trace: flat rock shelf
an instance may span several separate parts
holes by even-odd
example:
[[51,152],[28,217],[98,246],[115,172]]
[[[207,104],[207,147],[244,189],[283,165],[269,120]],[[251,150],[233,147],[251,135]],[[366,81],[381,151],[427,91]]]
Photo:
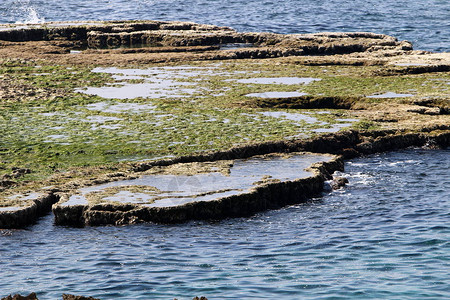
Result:
[[59,202],[53,206],[56,225],[89,226],[112,224],[118,225],[142,222],[174,223],[200,219],[220,219],[231,217],[247,216],[259,211],[300,202],[321,191],[325,180],[330,178],[330,173],[343,168],[342,157],[333,155],[305,153],[292,153],[288,154],[273,154],[256,156],[246,159],[207,162],[181,163],[163,167],[153,167],[137,179],[121,180],[82,188],[70,194],[63,194]]
[[43,24],[0,24],[0,145],[0,228],[18,228],[31,224],[53,208],[56,224],[75,226],[118,225],[145,222],[174,223],[192,220],[250,216],[256,212],[300,202],[320,192],[332,173],[343,168],[342,159],[414,146],[432,148],[447,147],[450,140],[449,110],[450,53],[432,53],[413,49],[411,43],[388,35],[365,32],[327,32],[303,34],[282,34],[262,32],[240,32],[228,27],[192,23],[143,20],[127,21],[52,22]]

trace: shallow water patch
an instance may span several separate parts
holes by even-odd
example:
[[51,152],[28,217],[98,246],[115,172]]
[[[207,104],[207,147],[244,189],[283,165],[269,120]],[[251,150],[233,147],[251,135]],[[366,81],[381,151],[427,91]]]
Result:
[[[109,99],[132,99],[141,97],[146,98],[182,97],[198,92],[197,88],[187,88],[187,86],[196,86],[195,83],[183,81],[182,78],[194,77],[203,74],[202,72],[210,72],[211,68],[202,68],[187,66],[181,66],[177,67],[159,67],[144,69],[121,69],[113,67],[109,68],[96,68],[91,71],[95,73],[101,73],[112,74],[112,78],[119,81],[115,86],[91,87],[75,89],[78,92],[98,96]],[[142,80],[142,83],[130,83],[130,80]],[[200,73],[193,70],[201,70]]]
[[2,199],[0,199],[0,211],[16,211],[25,207],[31,204],[33,200],[38,199],[38,198],[43,196],[43,194],[38,192],[31,192],[33,193],[17,194],[11,195],[6,197]]
[[[117,82],[113,85],[111,84],[100,87],[94,87],[78,88],[74,91],[91,95],[95,95],[109,99],[132,99],[140,97],[157,99],[161,98],[176,97],[176,98],[190,96],[197,93],[208,92],[209,90],[202,85],[206,78],[220,76],[224,77],[247,73],[247,71],[224,71],[220,69],[218,63],[205,66],[188,66],[190,65],[156,67],[141,69],[124,69],[113,67],[104,68],[100,67],[94,68],[91,72],[109,74]],[[222,90],[218,91],[215,92],[223,92]]]
[[23,208],[23,207],[12,206],[10,207],[0,207],[0,212],[8,212],[17,211]]
[[333,133],[337,132],[342,129],[346,128],[351,127],[354,123],[359,121],[358,119],[348,118],[337,118],[339,119],[335,119],[335,121],[340,123],[335,123],[327,125],[329,126],[314,129],[310,130],[313,132],[320,133]]
[[294,121],[299,125],[303,122],[310,123],[310,124],[319,122],[317,118],[311,116],[305,115],[307,114],[294,113],[279,111],[267,111],[265,112],[258,112],[261,114],[268,117],[279,118]]
[[287,85],[306,84],[304,85],[309,84],[315,81],[320,81],[321,79],[320,78],[302,77],[270,77],[266,78],[254,78],[240,79],[235,81],[239,83],[250,84],[282,84]]
[[94,124],[93,126],[92,124],[91,130],[97,130],[102,129],[115,130],[123,128],[126,125],[118,124],[104,125],[100,125],[98,126]]
[[193,94],[198,90],[192,89],[181,89],[177,87],[193,84],[187,83],[181,83],[173,81],[165,80],[155,83],[144,83],[132,84],[124,83],[117,87],[116,86],[100,87],[89,87],[85,89],[76,89],[76,91],[87,94],[97,96],[108,99],[132,99],[141,97],[144,98],[154,98],[177,97],[184,97],[188,94]]
[[406,67],[413,66],[428,66],[431,64],[421,63],[397,63],[394,65],[398,66],[402,66]]
[[83,122],[92,123],[103,123],[113,121],[119,121],[123,120],[122,118],[106,116],[96,115],[92,116],[87,116],[86,119],[82,119]]
[[70,138],[70,136],[63,134],[55,134],[51,135],[47,135],[45,140],[42,141],[45,143],[53,143],[61,145],[70,145],[70,143],[66,142],[65,141]]
[[220,50],[233,50],[243,48],[251,48],[256,47],[256,45],[252,43],[228,43],[224,44],[220,44],[219,46]]
[[146,112],[146,113],[155,111],[156,106],[152,104],[130,103],[113,102],[109,102],[103,101],[105,102],[99,102],[86,105],[86,109],[94,111],[100,111],[106,113],[139,113]]
[[307,95],[307,93],[299,92],[275,92],[254,93],[246,94],[245,96],[249,97],[268,98],[284,98],[299,97]]
[[[151,207],[166,207],[182,205],[190,202],[209,201],[229,196],[248,193],[255,187],[274,182],[283,182],[311,176],[311,172],[306,170],[311,164],[331,160],[333,156],[297,153],[289,155],[276,154],[265,156],[261,156],[248,159],[234,160],[231,165],[220,170],[209,163],[209,172],[193,174],[187,174],[182,171],[178,174],[159,174],[145,175],[137,179],[118,181],[80,189],[78,194],[70,196],[67,202],[61,204],[64,206],[76,205],[80,204],[85,205],[90,203],[90,199],[95,198],[95,203],[137,203]],[[186,164],[180,164],[181,170],[186,169]],[[101,197],[102,194],[107,196]]]
[[59,134],[61,135],[50,135],[46,136],[46,138],[51,139],[64,139],[69,137],[67,135],[63,135]]

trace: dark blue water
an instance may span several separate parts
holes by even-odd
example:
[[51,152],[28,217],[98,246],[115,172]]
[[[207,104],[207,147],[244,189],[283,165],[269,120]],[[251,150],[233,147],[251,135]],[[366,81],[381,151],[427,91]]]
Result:
[[450,0],[422,0],[418,1],[404,0],[276,0],[193,0],[189,1],[171,0],[8,0],[0,0],[0,23],[11,23],[38,20],[44,21],[149,19],[160,20],[179,20],[230,26],[240,31],[266,31],[282,33],[307,33],[325,31],[368,31],[396,36],[401,40],[412,41],[416,49],[436,51],[450,51]]
[[26,230],[2,231],[0,237],[0,296],[19,292],[23,294],[35,291],[41,299],[57,299],[65,292],[109,299],[189,299],[197,295],[204,295],[211,299],[449,299],[450,265],[450,150],[420,150],[416,149],[352,160],[345,165],[350,184],[344,189],[329,193],[308,203],[259,214],[249,219],[232,219],[219,222],[198,222],[172,226],[148,225],[75,229],[53,226],[51,215]]

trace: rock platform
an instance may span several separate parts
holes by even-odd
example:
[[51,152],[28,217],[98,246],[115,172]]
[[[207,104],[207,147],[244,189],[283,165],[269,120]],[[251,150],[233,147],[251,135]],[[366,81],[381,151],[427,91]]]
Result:
[[[54,22],[42,24],[20,26],[7,24],[0,25],[0,58],[7,56],[9,51],[17,50],[16,45],[22,49],[14,56],[26,59],[35,59],[40,57],[65,63],[130,65],[132,57],[135,63],[202,60],[215,60],[257,58],[269,58],[295,56],[329,56],[324,60],[330,60],[330,55],[335,55],[364,53],[363,57],[356,56],[351,59],[356,63],[372,64],[390,57],[412,52],[412,44],[407,41],[398,41],[395,37],[367,32],[330,32],[307,34],[284,34],[253,32],[238,32],[231,28],[185,22],[143,21],[120,21],[98,22],[91,21],[87,22]],[[68,57],[58,57],[54,54],[68,54],[72,52],[77,53],[81,51],[81,55],[72,55]],[[323,57],[312,61],[322,61]]]
[[[239,87],[239,79],[209,78],[205,94],[166,99],[139,99],[134,103],[116,103],[116,108],[132,104],[146,122],[152,109],[168,107],[167,111],[196,114],[195,109],[232,111],[259,117],[261,112],[285,111],[294,112],[301,109],[324,110],[341,110],[330,114],[360,119],[359,126],[345,131],[321,134],[311,126],[293,136],[276,132],[278,139],[267,141],[263,135],[248,142],[246,137],[233,144],[224,143],[210,151],[206,148],[184,150],[176,140],[160,152],[166,154],[172,148],[183,153],[169,159],[157,159],[141,162],[111,163],[110,153],[118,153],[122,149],[88,149],[85,140],[75,145],[58,142],[65,134],[49,134],[50,140],[32,143],[19,137],[0,148],[0,229],[20,228],[34,223],[40,216],[53,210],[56,224],[74,226],[122,225],[143,222],[174,223],[194,220],[249,216],[257,212],[301,202],[321,192],[325,181],[332,178],[332,172],[343,169],[343,160],[357,156],[415,146],[433,148],[448,147],[450,139],[450,96],[447,88],[450,69],[450,54],[413,50],[412,44],[387,35],[364,32],[293,34],[238,32],[231,28],[185,22],[142,21],[56,22],[29,25],[0,24],[0,106],[11,115],[4,115],[12,120],[24,112],[39,118],[47,117],[62,124],[73,116],[63,112],[79,109],[84,113],[111,103],[96,95],[82,95],[76,90],[96,79],[95,86],[125,85],[118,79],[120,73],[98,75],[94,70],[99,67],[152,68],[159,71],[166,67],[182,66],[181,70],[208,68],[205,62],[218,61],[216,65],[204,72],[220,73],[224,63],[228,62],[229,74],[243,76],[249,68],[255,68],[251,76],[267,75],[269,79],[309,74],[313,87],[306,94],[307,84],[298,84],[291,92],[287,87],[274,84],[270,87],[295,97],[263,97],[275,92],[259,83]],[[121,203],[101,201],[71,205],[63,205],[72,195],[80,195],[83,188],[140,178],[151,172],[177,165],[202,164],[218,168],[228,161],[248,159],[256,156],[283,155],[296,152],[307,152],[333,155],[332,160],[312,164],[310,176],[283,181],[269,180],[257,182],[249,192],[216,198],[210,201],[193,201],[174,206],[154,207],[133,203]],[[10,162],[12,155],[21,150],[23,155],[42,153],[42,165],[32,170],[25,166],[32,161]],[[106,125],[93,118],[91,134],[103,126],[109,138],[111,132],[121,130],[123,124]],[[86,163],[82,166],[76,161],[59,169],[57,157],[77,155]],[[90,165],[90,153],[102,152],[104,165]],[[126,112],[103,112],[99,109],[98,116],[108,121],[120,120],[116,114]],[[151,74],[144,77],[127,77],[129,82],[149,81]],[[203,139],[196,130],[185,135],[195,141]],[[230,122],[230,113],[216,129]],[[221,85],[225,87],[220,93],[212,89]],[[158,133],[147,140],[157,140],[162,134]],[[235,132],[228,133],[223,139],[234,137]],[[394,79],[403,88],[390,84]],[[374,86],[383,86],[384,90],[373,90]],[[388,89],[402,88],[397,94]],[[211,116],[205,124],[216,120]],[[21,132],[28,133],[29,128],[24,127]],[[54,175],[48,175],[49,170],[54,170]],[[46,110],[36,113],[43,106]],[[38,72],[44,68],[50,72]],[[144,107],[149,111],[138,111]]]
[[319,137],[315,139],[290,142],[269,143],[234,149],[227,152],[218,152],[207,155],[183,157],[170,160],[164,160],[147,163],[136,164],[133,168],[135,175],[158,167],[209,161],[218,162],[218,158],[227,159],[243,157],[250,157],[267,153],[281,152],[288,153],[301,150],[315,151],[317,153],[333,153],[339,155],[328,161],[313,164],[309,169],[313,172],[311,176],[283,182],[263,182],[252,188],[250,192],[226,197],[219,197],[212,201],[194,201],[181,205],[161,207],[151,207],[130,203],[125,204],[109,203],[64,205],[69,199],[70,194],[60,195],[62,200],[53,206],[56,224],[80,227],[87,226],[136,224],[142,222],[167,223],[178,223],[193,220],[217,220],[233,217],[247,217],[264,210],[280,208],[284,206],[300,203],[318,194],[323,190],[325,181],[332,179],[332,174],[336,171],[342,171],[344,167],[344,158],[349,158],[365,154],[370,154],[401,149],[413,146],[440,147],[447,147],[450,143],[450,132],[433,133],[404,134],[393,131],[368,133],[348,132]]

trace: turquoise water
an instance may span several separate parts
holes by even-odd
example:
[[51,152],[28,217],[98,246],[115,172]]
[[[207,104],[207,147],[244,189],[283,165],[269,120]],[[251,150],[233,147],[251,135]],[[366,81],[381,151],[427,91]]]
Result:
[[193,0],[189,1],[171,0],[23,0],[0,0],[0,23],[10,23],[30,21],[108,20],[141,19],[168,20],[179,20],[230,26],[241,31],[266,31],[282,33],[306,33],[324,31],[368,31],[387,34],[413,42],[416,49],[436,51],[450,51],[450,1],[446,0],[383,0],[279,0],[275,1],[267,0]]
[[416,149],[355,159],[347,162],[345,174],[351,183],[344,189],[327,193],[307,203],[259,214],[251,218],[231,219],[218,222],[193,222],[179,225],[165,226],[151,224],[119,227],[102,227],[78,229],[52,226],[52,216],[43,217],[36,225],[24,230],[0,231],[0,265],[1,275],[0,296],[19,292],[23,294],[35,291],[41,299],[57,299],[64,293],[88,295],[106,299],[190,299],[201,294],[211,299],[449,299],[450,265],[450,170],[449,150],[426,150]]

